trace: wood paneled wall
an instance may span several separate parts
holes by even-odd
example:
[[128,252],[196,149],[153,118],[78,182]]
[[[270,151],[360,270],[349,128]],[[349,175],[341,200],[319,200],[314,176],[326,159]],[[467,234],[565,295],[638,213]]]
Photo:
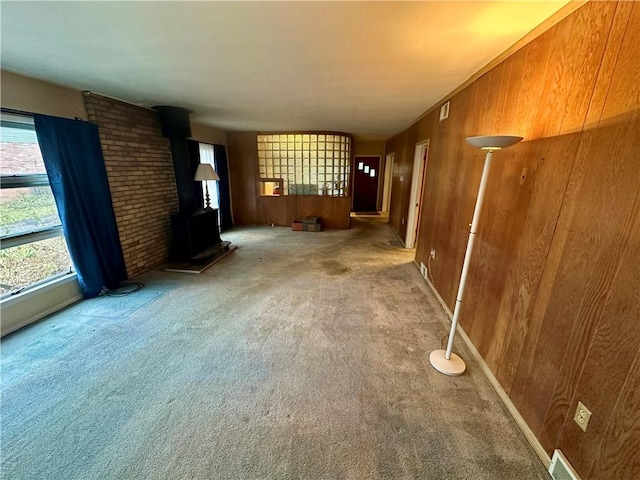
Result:
[[257,132],[228,132],[227,137],[233,216],[235,225],[265,225],[290,226],[294,220],[300,220],[309,215],[321,216],[323,228],[350,228],[350,219],[351,197],[301,196],[287,196],[275,197],[259,196],[258,191],[258,175]]
[[386,152],[389,154],[393,153],[395,158],[392,172],[391,191],[391,200],[389,210],[389,223],[392,228],[400,239],[404,242],[406,235],[406,222],[408,217],[414,152],[416,140],[411,143],[410,142],[416,138],[415,132],[416,130],[415,125],[409,129],[394,137],[387,143]]
[[[431,247],[437,252],[431,263],[434,285],[452,311],[485,153],[466,145],[466,136],[504,133],[524,136],[523,143],[495,153],[460,323],[547,452],[561,448],[583,479],[631,479],[640,476],[640,281],[640,45],[636,39],[640,30],[640,2],[590,2],[502,62],[452,98],[449,119],[439,123],[436,110],[388,142],[386,150],[396,154],[390,224],[403,237],[415,143],[428,138],[430,142],[416,259],[426,264]],[[579,429],[572,418],[579,399],[594,413],[586,433]]]
[[294,220],[301,220],[307,216],[321,216],[323,228],[340,229],[350,229],[350,213],[351,197],[329,197],[314,195],[294,195],[292,196],[268,197],[269,196],[258,197],[257,224],[262,225],[290,226]]
[[258,225],[258,215],[257,203],[258,191],[257,180],[259,176],[256,132],[227,132],[227,143],[231,197],[234,225]]

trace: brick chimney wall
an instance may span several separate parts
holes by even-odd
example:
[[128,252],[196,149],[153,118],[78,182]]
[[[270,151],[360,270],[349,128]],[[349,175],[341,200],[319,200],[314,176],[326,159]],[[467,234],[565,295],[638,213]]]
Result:
[[89,121],[97,123],[121,242],[128,275],[132,277],[168,260],[171,241],[171,230],[170,215],[178,211],[178,199],[169,140],[162,135],[158,114],[154,111],[108,98],[85,91],[84,99]]

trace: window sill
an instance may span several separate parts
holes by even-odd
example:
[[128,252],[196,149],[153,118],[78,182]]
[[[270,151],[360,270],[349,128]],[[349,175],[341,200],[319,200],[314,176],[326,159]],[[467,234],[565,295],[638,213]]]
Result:
[[2,312],[1,335],[3,336],[38,320],[82,299],[82,295],[76,274],[72,273],[52,280],[17,294],[1,300],[0,305]]

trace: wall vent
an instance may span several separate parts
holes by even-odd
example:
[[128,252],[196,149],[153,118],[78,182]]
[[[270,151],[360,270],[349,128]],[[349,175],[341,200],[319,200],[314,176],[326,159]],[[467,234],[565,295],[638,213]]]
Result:
[[449,114],[450,102],[447,102],[441,106],[439,120],[442,121],[448,118]]
[[554,452],[549,468],[549,472],[554,480],[580,480],[580,478],[560,450],[556,449]]

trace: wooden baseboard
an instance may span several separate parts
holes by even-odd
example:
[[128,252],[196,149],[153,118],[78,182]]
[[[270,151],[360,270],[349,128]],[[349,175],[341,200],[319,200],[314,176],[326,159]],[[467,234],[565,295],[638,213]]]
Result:
[[[507,409],[521,431],[536,453],[543,464],[548,469],[551,463],[551,459],[545,450],[498,381],[491,370],[475,347],[473,343],[464,330],[458,325],[457,330],[458,334],[462,338],[470,352],[479,365],[488,380]],[[454,316],[438,292],[429,280],[424,279],[438,300],[450,321]],[[414,261],[419,271],[421,267]]]
[[551,459],[531,430],[496,378],[463,329],[458,324],[457,332],[463,340],[471,353],[480,366],[485,375],[520,429],[544,465],[548,469],[551,463]]

